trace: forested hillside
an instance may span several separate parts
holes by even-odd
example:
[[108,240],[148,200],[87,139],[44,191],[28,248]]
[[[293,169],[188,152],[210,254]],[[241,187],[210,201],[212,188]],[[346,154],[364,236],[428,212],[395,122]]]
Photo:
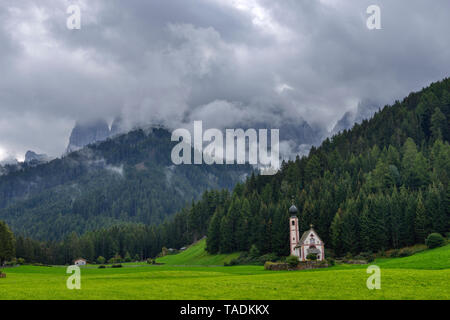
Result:
[[301,231],[306,230],[312,222],[329,248],[333,248],[337,254],[354,253],[401,247],[423,241],[430,232],[444,233],[449,231],[450,199],[449,181],[450,175],[450,152],[449,139],[450,79],[445,79],[417,93],[412,93],[402,101],[386,107],[371,119],[323,142],[319,149],[312,149],[308,157],[284,164],[280,173],[271,178],[263,177],[251,178],[243,185],[236,188],[230,205],[216,210],[208,229],[208,248],[210,252],[225,252],[248,249],[251,244],[256,244],[262,253],[273,252],[280,254],[288,254],[288,240],[287,209],[292,196],[300,212],[299,218]]
[[[252,176],[243,184],[237,185],[229,199],[217,201],[207,197],[192,207],[187,220],[210,220],[207,227],[203,224],[190,230],[188,223],[184,237],[174,237],[169,240],[169,245],[174,246],[188,242],[192,232],[208,234],[207,247],[210,253],[248,250],[254,243],[262,254],[272,252],[282,255],[288,255],[288,208],[293,200],[299,209],[300,231],[306,230],[312,222],[329,249],[334,249],[337,255],[401,247],[424,241],[425,237],[432,232],[444,233],[449,231],[450,192],[449,188],[450,172],[449,120],[450,116],[450,79],[444,79],[417,93],[412,93],[402,101],[385,107],[372,118],[323,142],[318,149],[313,148],[308,156],[283,164],[282,170],[275,176]],[[183,225],[183,215],[177,215],[174,225]]]
[[159,224],[166,218],[201,196],[206,189],[226,188],[230,189],[248,173],[252,171],[249,166],[223,166],[189,165],[173,166],[170,157],[172,148],[175,143],[170,141],[171,133],[164,129],[154,129],[150,131],[137,130],[100,143],[90,145],[79,151],[71,153],[64,157],[38,166],[23,164],[21,169],[0,177],[0,220],[5,220],[16,234],[22,234],[36,239],[51,240],[61,239],[72,232],[82,234],[87,231],[125,223]]
[[261,254],[270,253],[289,255],[288,226],[288,208],[292,202],[299,208],[300,231],[306,230],[312,222],[328,249],[333,249],[337,255],[380,250],[405,246],[424,241],[425,237],[432,232],[445,233],[449,231],[450,201],[450,148],[449,144],[450,94],[450,79],[444,79],[417,93],[412,93],[402,101],[385,107],[372,118],[323,142],[319,148],[313,148],[308,157],[298,158],[294,161],[283,163],[282,168],[275,176],[250,176],[245,183],[237,184],[232,193],[225,191],[211,191],[204,194],[202,199],[158,227],[130,225],[91,232],[80,237],[74,233],[62,243],[40,243],[27,239],[18,238],[17,256],[48,261],[67,262],[79,255],[92,259],[100,255],[110,258],[114,255],[137,255],[142,258],[155,256],[160,251],[162,246],[179,248],[207,234],[207,250],[211,253],[224,253],[249,250],[253,244]]

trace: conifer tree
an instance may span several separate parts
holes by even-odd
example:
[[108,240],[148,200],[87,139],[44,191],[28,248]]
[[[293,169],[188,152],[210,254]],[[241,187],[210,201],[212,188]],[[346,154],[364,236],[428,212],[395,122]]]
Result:
[[417,203],[416,214],[414,223],[415,229],[415,233],[416,241],[423,244],[427,235],[427,218],[425,208],[423,204],[422,196],[420,192],[419,193]]
[[12,259],[15,255],[15,241],[13,233],[10,230],[8,226],[4,222],[0,221],[0,266],[2,266],[4,262],[10,259]]

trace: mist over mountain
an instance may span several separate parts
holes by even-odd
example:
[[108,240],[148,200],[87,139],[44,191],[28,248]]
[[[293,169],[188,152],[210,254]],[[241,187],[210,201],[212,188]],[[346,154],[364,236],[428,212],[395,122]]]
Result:
[[33,151],[30,150],[26,152],[24,162],[29,163],[33,163],[37,164],[46,162],[50,160],[50,158],[45,154],[38,154]]
[[[204,191],[211,189],[230,189],[252,172],[252,167],[245,165],[173,165],[171,158],[171,151],[176,142],[172,142],[170,132],[165,129],[137,129],[90,145],[46,163],[36,165],[32,162],[25,162],[6,167],[0,181],[0,220],[5,220],[15,232],[41,239],[60,239],[72,231],[82,234],[86,231],[126,223],[160,224],[169,216],[184,207],[193,200],[198,199]],[[98,126],[84,127],[76,133],[80,139],[74,141],[86,143],[93,137],[104,137],[93,133],[106,134],[104,123],[98,122]]]
[[360,124],[363,120],[371,118],[375,112],[379,110],[380,106],[376,103],[369,100],[365,100],[358,103],[356,110],[347,111],[339,121],[336,124],[333,128],[330,133],[333,135],[345,130],[351,129],[355,124]]
[[78,150],[85,146],[94,142],[100,141],[104,140],[110,136],[110,129],[107,122],[104,120],[99,119],[85,122],[77,122],[71,133],[69,140],[69,143],[67,147],[66,152],[70,153],[70,152]]

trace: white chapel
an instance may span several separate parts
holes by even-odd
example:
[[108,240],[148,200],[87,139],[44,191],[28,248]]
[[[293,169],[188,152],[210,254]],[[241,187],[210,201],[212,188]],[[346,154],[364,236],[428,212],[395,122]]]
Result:
[[299,231],[299,226],[297,214],[298,211],[295,205],[292,205],[289,210],[289,212],[291,215],[289,223],[290,225],[290,251],[291,255],[299,257],[299,261],[307,261],[307,256],[311,253],[316,254],[317,258],[317,261],[324,261],[325,259],[324,242],[320,238],[317,233],[313,228],[313,225],[310,226],[310,229],[304,232],[300,238]]

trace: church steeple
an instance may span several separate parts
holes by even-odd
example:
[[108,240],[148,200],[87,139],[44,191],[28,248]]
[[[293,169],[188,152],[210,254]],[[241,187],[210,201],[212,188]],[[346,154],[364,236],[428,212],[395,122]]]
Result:
[[294,203],[293,198],[292,200],[292,204],[290,208],[289,207],[289,212],[291,216],[289,220],[290,228],[290,249],[291,255],[294,255],[299,256],[299,253],[297,247],[299,243],[299,227],[298,220],[297,216],[298,210]]
[[289,207],[289,212],[291,215],[292,216],[296,216],[298,212],[298,210],[296,206],[294,204],[294,197],[292,197],[292,204],[290,208]]

